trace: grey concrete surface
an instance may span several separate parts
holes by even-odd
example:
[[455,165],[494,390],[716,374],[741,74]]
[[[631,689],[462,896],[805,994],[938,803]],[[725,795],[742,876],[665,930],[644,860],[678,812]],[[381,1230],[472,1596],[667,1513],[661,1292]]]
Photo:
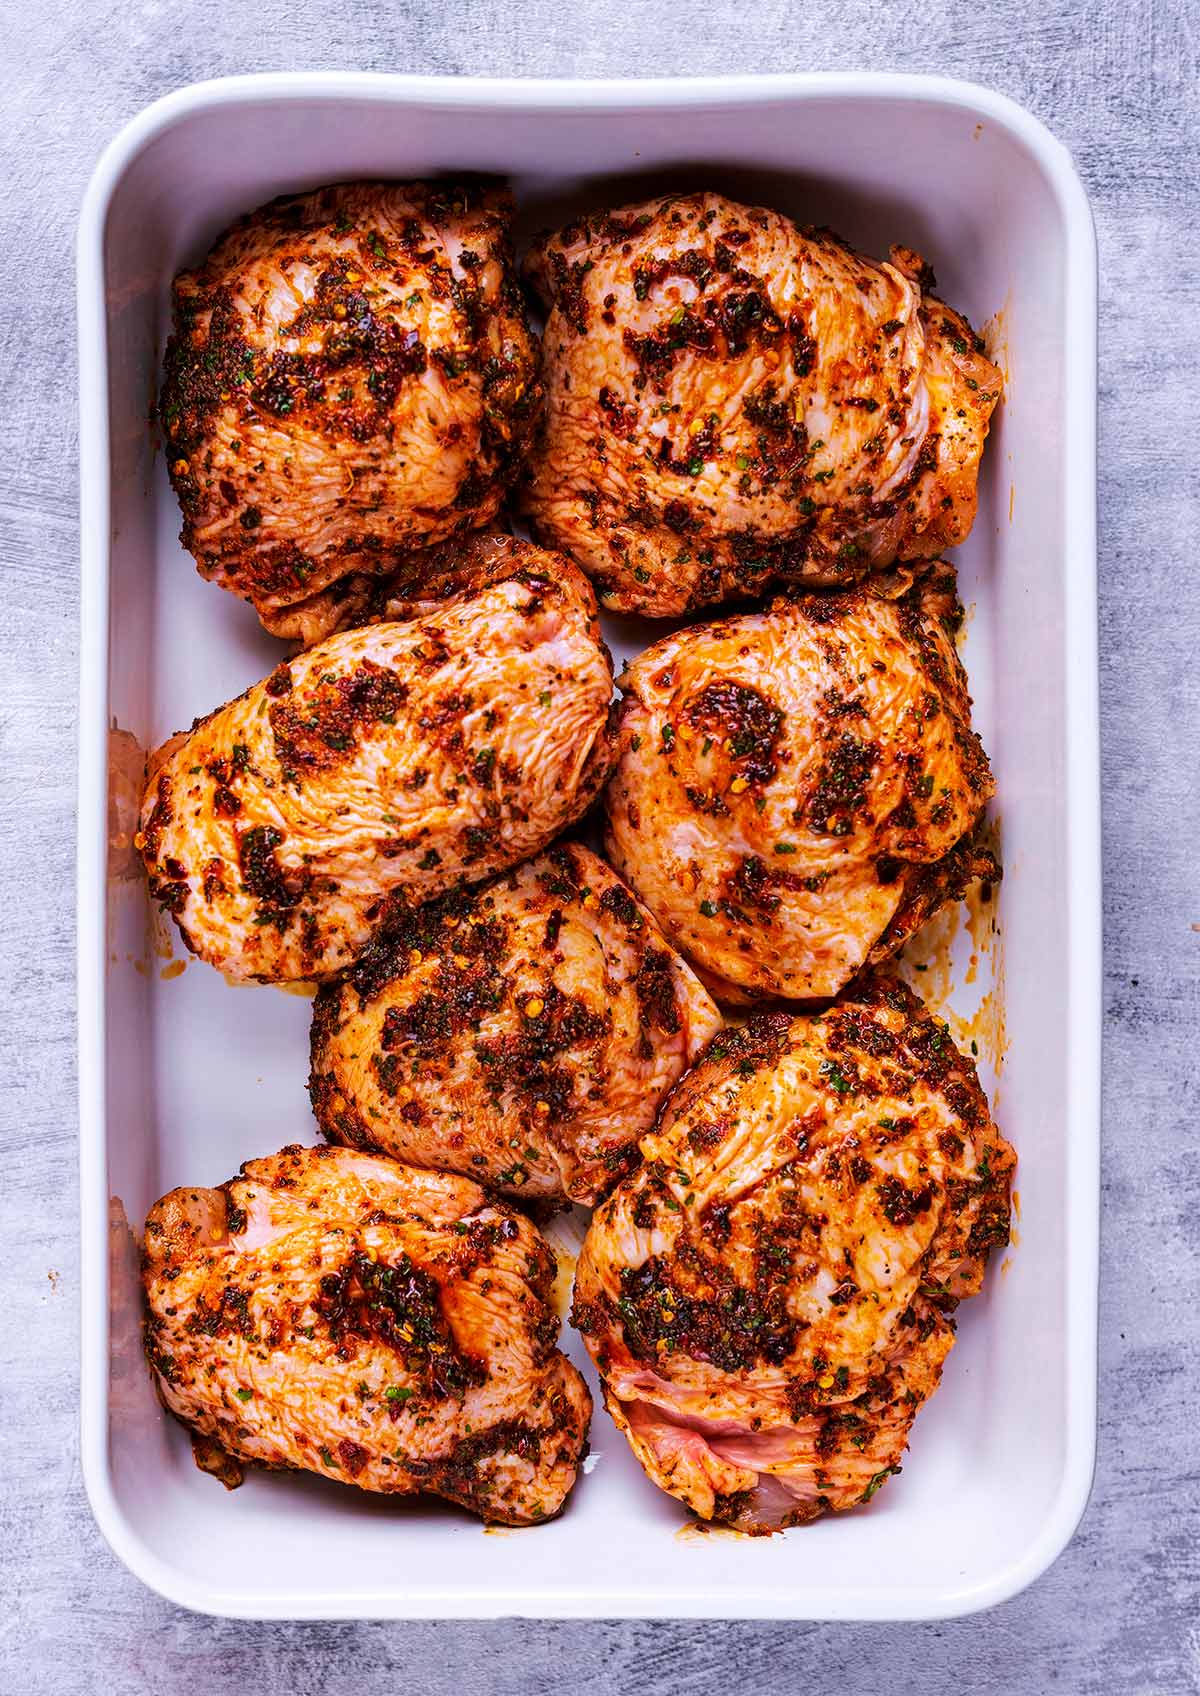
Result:
[[[0,640],[4,681],[0,701],[0,1089],[5,1160],[0,1212],[9,1278],[0,1328],[0,1564],[0,1690],[30,1696],[83,1692],[380,1692],[700,1691],[1097,1692],[1149,1696],[1200,1690],[1200,1486],[1197,1096],[1197,703],[1200,386],[1200,131],[1196,0],[1006,0],[967,8],[958,0],[724,0],[686,5],[659,0],[520,0],[506,8],[476,0],[256,0],[4,0],[0,7]],[[867,67],[935,71],[977,79],[1022,100],[1071,146],[1093,198],[1101,251],[1101,631],[1106,885],[1104,1211],[1099,1465],[1092,1502],[1070,1550],[1031,1591],[985,1616],[944,1625],[870,1627],[580,1624],[258,1626],[192,1618],[152,1596],[108,1553],[90,1519],[78,1468],[72,844],[77,630],[77,546],[73,234],[79,198],[102,143],[149,100],[195,78],[260,69],[329,68],[497,73],[670,73]]]

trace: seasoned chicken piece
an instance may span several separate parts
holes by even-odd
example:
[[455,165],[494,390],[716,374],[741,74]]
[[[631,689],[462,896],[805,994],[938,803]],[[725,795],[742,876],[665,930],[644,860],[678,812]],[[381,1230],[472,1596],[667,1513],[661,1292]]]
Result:
[[534,244],[526,269],[550,310],[543,341],[548,395],[543,440],[535,447],[526,505],[542,539],[570,552],[594,579],[603,607],[659,616],[760,592],[774,580],[838,586],[904,557],[932,557],[966,536],[974,519],[978,463],[1002,381],[966,320],[929,294],[935,279],[917,255],[895,248],[887,265],[857,255],[828,230],[801,229],[784,216],[708,194],[670,196],[579,220]]
[[460,184],[355,183],[278,200],[243,218],[221,237],[199,269],[178,276],[160,407],[170,474],[184,513],[183,541],[205,576],[251,601],[268,630],[312,642],[334,627],[340,596],[370,575],[390,569],[397,555],[488,524],[496,516],[543,399],[537,344],[528,327],[510,248],[511,197],[504,191]]
[[550,1304],[555,1258],[533,1225],[468,1181],[341,1149],[293,1147],[243,1165],[240,1175],[217,1189],[175,1189],[154,1205],[145,1225],[146,1352],[163,1402],[194,1433],[199,1463],[232,1484],[241,1481],[241,1462],[307,1470],[378,1493],[438,1493],[499,1524],[535,1524],[560,1512],[585,1451],[591,1401],[581,1376],[556,1348],[560,1324]]
[[492,881],[398,914],[368,946],[346,977],[320,990],[314,1010],[310,1091],[317,1120],[330,1140],[461,1173],[512,1193],[593,1203],[637,1160],[637,1139],[652,1126],[662,1099],[722,1023],[715,1007],[693,974],[666,943],[650,916],[598,856],[575,843],[564,843]]
[[979,1290],[989,1251],[1007,1244],[1013,1153],[992,1122],[973,1067],[955,1048],[946,1030],[897,979],[868,976],[850,997],[817,1017],[764,1014],[719,1035],[669,1100],[656,1130],[641,1140],[645,1162],[594,1214],[578,1267],[573,1317],[602,1373],[606,1406],[652,1480],[699,1514],[755,1533],[778,1529],[868,1501],[899,1464],[916,1410],[938,1385],[958,1302]]
[[[765,611],[683,629],[641,653],[619,680],[625,695],[617,765],[606,794],[609,857],[719,999],[818,999],[836,994],[864,964],[891,956],[924,919],[977,878],[997,878],[996,860],[970,840],[993,786],[987,759],[971,727],[966,681],[948,626],[960,609],[943,569],[891,601],[866,590],[778,599]],[[955,610],[947,622],[937,612],[948,603]]]
[[473,583],[469,562],[454,580],[455,593],[406,623],[382,623],[338,634],[307,650],[160,751],[152,765],[138,840],[155,898],[172,913],[190,950],[239,979],[282,981],[329,976],[354,960],[393,898],[411,903],[488,876],[536,852],[585,811],[611,766],[611,670],[589,585],[571,562],[510,538],[487,545]]

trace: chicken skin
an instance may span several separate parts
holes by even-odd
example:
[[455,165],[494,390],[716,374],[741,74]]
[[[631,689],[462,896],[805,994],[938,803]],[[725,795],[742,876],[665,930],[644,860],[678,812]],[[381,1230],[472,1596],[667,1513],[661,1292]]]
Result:
[[571,554],[593,578],[605,609],[660,616],[760,593],[774,581],[838,586],[900,559],[933,557],[965,537],[974,519],[978,462],[1003,380],[966,320],[930,294],[935,280],[919,256],[900,248],[882,265],[856,254],[828,230],[801,229],[782,215],[706,193],[670,196],[579,220],[534,244],[526,270],[550,311],[543,339],[547,392],[544,434],[534,451],[525,504],[541,538]]
[[153,761],[137,839],[155,897],[173,916],[189,949],[238,980],[280,981],[323,978],[351,964],[393,898],[412,903],[491,875],[537,852],[586,810],[611,767],[611,668],[588,582],[569,561],[506,538],[492,545],[474,580],[468,567],[450,584],[456,591],[418,617],[341,632],[305,651],[160,751]]
[[951,578],[940,569],[890,601],[866,589],[779,598],[764,611],[685,628],[641,653],[619,680],[624,696],[616,767],[606,793],[608,857],[719,1000],[818,999],[834,996],[862,966],[888,958],[942,903],[959,897],[972,878],[996,879],[997,863],[970,836],[994,787],[986,756],[970,725],[970,699],[950,628],[958,611]]
[[1008,1243],[1012,1150],[994,1126],[972,1065],[956,1051],[945,1027],[896,979],[868,976],[850,997],[817,1017],[764,1014],[719,1035],[669,1100],[656,1130],[641,1140],[645,1163],[596,1211],[579,1261],[573,1316],[601,1372],[606,1406],[652,1480],[700,1515],[753,1533],[775,1530],[867,1502],[899,1465],[916,1410],[936,1388],[954,1336],[953,1310],[980,1288],[989,1252]]
[[560,1324],[550,1304],[555,1258],[532,1224],[461,1177],[431,1173],[347,1149],[293,1147],[243,1165],[240,1175],[217,1189],[176,1189],[156,1203],[145,1224],[146,1350],[162,1401],[195,1435],[198,1461],[231,1484],[241,1481],[240,1462],[307,1470],[377,1493],[438,1493],[495,1523],[537,1524],[561,1511],[585,1450],[591,1400],[579,1373],[556,1349]]
[[184,514],[182,540],[205,576],[252,602],[266,627],[278,635],[316,640],[333,628],[341,595],[365,577],[390,569],[396,556],[491,523],[515,473],[542,401],[538,349],[527,323],[510,244],[511,196],[475,185],[353,183],[275,201],[243,218],[221,237],[201,266],[175,279],[173,334],[168,344],[160,409],[170,474]]
[[329,1140],[460,1173],[510,1193],[592,1203],[637,1161],[637,1138],[651,1128],[662,1099],[722,1023],[715,1007],[688,967],[671,951],[650,916],[598,856],[576,843],[562,843],[505,875],[397,915],[369,945],[346,977],[321,989],[314,1009],[310,1089],[315,1115]]

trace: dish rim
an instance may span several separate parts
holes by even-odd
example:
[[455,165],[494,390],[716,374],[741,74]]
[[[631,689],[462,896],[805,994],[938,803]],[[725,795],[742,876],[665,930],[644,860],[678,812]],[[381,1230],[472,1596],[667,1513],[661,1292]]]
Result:
[[[154,101],[124,126],[101,153],[83,198],[77,237],[81,556],[78,809],[76,886],[81,1245],[80,1462],[92,1514],[113,1552],[145,1584],[176,1605],[228,1618],[492,1618],[523,1611],[527,1617],[923,1619],[954,1618],[1007,1601],[1041,1576],[1071,1540],[1090,1497],[1096,1450],[1101,1022],[1101,883],[1096,541],[1097,258],[1091,206],[1070,154],[1042,122],[1008,97],[971,82],[923,74],[848,72],[635,79],[446,77],[368,72],[271,72],[195,82]],[[1026,1553],[983,1583],[918,1598],[908,1610],[854,1591],[814,1612],[764,1597],[755,1605],[729,1605],[700,1585],[679,1595],[609,1592],[542,1597],[536,1614],[522,1595],[362,1593],[336,1596],[228,1595],[173,1568],[144,1543],[121,1509],[108,1463],[109,1305],[106,1071],[106,973],[110,471],[104,240],[109,206],[126,170],[157,136],[198,112],[254,101],[264,105],[313,98],[365,103],[459,105],[521,111],[675,109],[707,105],[796,104],[848,98],[941,104],[966,111],[1013,134],[1040,167],[1063,220],[1067,327],[1064,343],[1064,599],[1073,614],[1064,659],[1065,825],[1067,846],[1066,1073],[1067,1194],[1066,1423],[1062,1480],[1052,1509]]]

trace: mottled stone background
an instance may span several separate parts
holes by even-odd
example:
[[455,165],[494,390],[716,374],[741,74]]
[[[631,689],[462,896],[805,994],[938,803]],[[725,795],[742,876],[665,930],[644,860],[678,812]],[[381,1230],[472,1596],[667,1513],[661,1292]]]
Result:
[[[1200,1690],[1200,1422],[1196,1411],[1200,1184],[1197,1114],[1197,700],[1200,381],[1200,114],[1197,0],[1006,0],[969,7],[956,0],[692,1],[521,0],[507,8],[477,0],[256,0],[3,0],[0,4],[0,652],[0,825],[4,1263],[10,1271],[0,1324],[0,1563],[0,1687],[23,1696],[87,1692],[377,1692],[691,1691],[997,1693],[1072,1691],[1141,1696]],[[119,126],[153,98],[199,77],[292,67],[582,75],[877,68],[951,73],[995,86],[1029,106],[1072,148],[1092,197],[1101,245],[1100,593],[1106,893],[1104,1199],[1100,1453],[1093,1502],[1069,1551],[1030,1592],[981,1618],[926,1626],[579,1624],[262,1626],[193,1618],[150,1595],[107,1551],[91,1521],[81,1482],[76,1439],[77,1297],[72,899],[77,617],[77,538],[73,240],[78,204],[98,151]]]

